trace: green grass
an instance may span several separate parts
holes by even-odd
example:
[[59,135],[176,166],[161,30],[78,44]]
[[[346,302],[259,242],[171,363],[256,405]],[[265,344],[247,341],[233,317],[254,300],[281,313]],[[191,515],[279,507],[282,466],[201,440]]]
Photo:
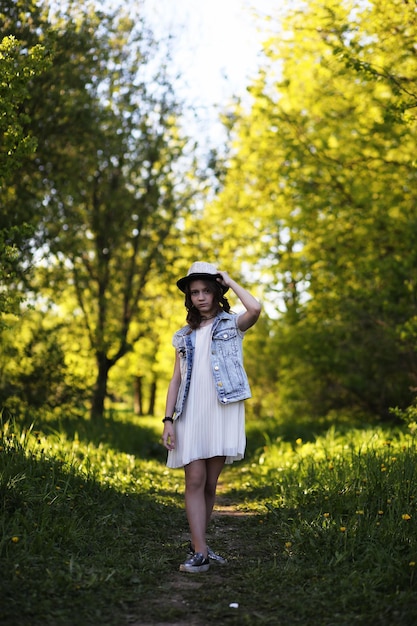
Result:
[[196,577],[177,572],[188,536],[183,504],[183,470],[166,470],[164,452],[159,443],[160,421],[119,413],[99,424],[66,420],[25,429],[7,422],[3,425],[0,459],[0,624],[71,626],[142,624],[255,624],[331,626],[411,624],[417,620],[416,586],[417,540],[416,450],[413,434],[399,429],[331,427],[316,435],[303,424],[302,436],[273,422],[248,424],[248,453],[245,461],[226,468],[221,479],[219,505],[233,505],[233,515],[216,515],[210,529],[210,543],[229,557],[229,564]]

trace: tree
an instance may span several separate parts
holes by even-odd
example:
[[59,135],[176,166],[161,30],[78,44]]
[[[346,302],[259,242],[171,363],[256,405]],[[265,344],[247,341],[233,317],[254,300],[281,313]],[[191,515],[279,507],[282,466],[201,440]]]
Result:
[[72,343],[73,351],[78,338],[76,332],[69,336],[67,325],[58,317],[52,313],[46,316],[45,311],[29,310],[17,318],[7,320],[7,324],[0,332],[1,347],[0,360],[0,404],[3,409],[21,417],[27,414],[33,421],[33,408],[38,418],[43,410],[49,413],[57,410],[68,417],[71,412],[75,412],[79,415],[84,412],[83,406],[87,396],[87,382],[85,372],[77,371],[69,359],[66,349],[67,344]]
[[[259,267],[282,314],[279,322],[282,341],[279,361],[281,398],[313,416],[349,406],[378,416],[386,416],[391,405],[406,405],[417,380],[416,345],[409,340],[415,329],[416,310],[415,293],[417,259],[414,244],[417,235],[415,147],[416,63],[414,44],[417,28],[415,11],[412,4],[398,0],[389,4],[377,2],[312,2],[291,13],[278,36],[271,38],[265,48],[266,62],[251,90],[253,102],[250,112],[235,111],[235,149],[231,157],[224,190],[210,211],[218,214],[223,206],[231,207],[224,223],[225,239],[221,253],[261,259]],[[238,246],[230,236],[240,230],[250,241],[250,245]]]
[[193,178],[194,162],[191,146],[179,130],[180,109],[158,53],[158,48],[141,19],[121,13],[113,16],[81,3],[72,3],[67,11],[53,16],[42,15],[36,30],[46,33],[55,64],[41,79],[33,82],[28,110],[33,131],[41,138],[35,158],[26,163],[14,188],[20,206],[29,203],[40,220],[33,242],[42,249],[44,258],[38,270],[39,287],[58,305],[63,304],[60,295],[72,290],[77,303],[73,313],[86,330],[97,367],[91,413],[94,418],[103,414],[109,371],[146,332],[144,301],[149,309],[153,300],[151,281],[157,284],[169,276],[179,252],[176,239],[181,217],[188,209],[198,188],[197,177]]
[[[0,117],[0,188],[5,186],[26,155],[33,153],[36,148],[36,138],[25,132],[24,127],[28,120],[27,116],[22,112],[22,106],[29,96],[28,86],[33,77],[41,74],[46,68],[49,62],[45,55],[44,46],[38,45],[27,48],[23,55],[17,38],[10,36],[5,36],[0,41],[0,106],[2,113]],[[20,299],[18,294],[12,287],[17,271],[16,264],[18,256],[17,250],[14,245],[15,241],[22,237],[28,236],[28,227],[23,223],[11,223],[7,218],[6,212],[2,210],[0,221],[0,322],[2,325],[2,314],[6,313],[17,312]]]

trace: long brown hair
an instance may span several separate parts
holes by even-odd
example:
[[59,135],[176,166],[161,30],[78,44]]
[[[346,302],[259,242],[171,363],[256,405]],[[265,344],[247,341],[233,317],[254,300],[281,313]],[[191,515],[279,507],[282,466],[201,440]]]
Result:
[[[199,327],[202,320],[201,312],[193,305],[191,298],[190,282],[185,287],[185,305],[187,312],[186,320],[191,329],[195,329]],[[208,281],[203,281],[207,287],[214,296],[214,302],[217,306],[217,314],[221,311],[230,312],[230,305],[227,299],[224,295],[222,287],[217,281],[207,280]]]

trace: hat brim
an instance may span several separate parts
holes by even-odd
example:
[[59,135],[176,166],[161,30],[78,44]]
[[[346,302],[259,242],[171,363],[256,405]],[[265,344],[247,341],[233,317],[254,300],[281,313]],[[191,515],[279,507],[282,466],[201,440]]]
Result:
[[[219,274],[197,273],[194,273],[189,275],[178,280],[176,284],[180,290],[184,293],[186,289],[186,285],[192,281],[197,280],[208,280],[217,282],[216,279],[222,276]],[[228,291],[229,287],[218,283],[223,291],[223,294]]]

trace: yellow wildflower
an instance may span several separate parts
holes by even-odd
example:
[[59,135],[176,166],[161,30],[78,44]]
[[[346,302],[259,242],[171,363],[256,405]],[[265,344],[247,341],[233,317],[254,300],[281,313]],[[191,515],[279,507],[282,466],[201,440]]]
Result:
[[402,519],[407,521],[411,519],[411,516],[407,513],[402,515]]

